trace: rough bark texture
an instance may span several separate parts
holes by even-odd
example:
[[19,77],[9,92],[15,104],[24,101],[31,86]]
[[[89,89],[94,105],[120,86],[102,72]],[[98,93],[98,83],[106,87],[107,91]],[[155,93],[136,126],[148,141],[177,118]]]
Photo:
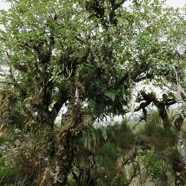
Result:
[[179,117],[175,119],[174,123],[177,133],[178,142],[177,147],[178,156],[177,157],[173,163],[173,169],[175,173],[175,185],[178,186],[184,186],[186,183],[186,157],[185,150],[184,139],[182,135],[182,127],[184,120],[182,116],[180,114]]

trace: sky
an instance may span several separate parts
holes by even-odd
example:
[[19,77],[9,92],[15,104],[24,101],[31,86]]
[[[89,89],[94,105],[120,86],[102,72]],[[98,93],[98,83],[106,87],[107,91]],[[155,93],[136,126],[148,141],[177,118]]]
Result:
[[182,7],[186,4],[186,0],[167,0],[167,5],[174,7],[175,7],[184,8]]
[[0,9],[4,9],[6,10],[11,6],[7,3],[6,3],[2,0],[0,0]]
[[[182,7],[186,4],[186,0],[167,0],[167,5],[174,7],[175,7],[184,8]],[[5,9],[6,10],[10,7],[9,4],[5,3],[4,0],[0,0],[0,9]]]

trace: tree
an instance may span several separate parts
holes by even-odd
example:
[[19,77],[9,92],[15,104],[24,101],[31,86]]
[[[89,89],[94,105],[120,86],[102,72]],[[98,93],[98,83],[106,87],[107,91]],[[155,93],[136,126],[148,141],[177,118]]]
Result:
[[[161,1],[133,1],[130,10],[124,7],[125,0],[117,1],[107,0],[97,1],[52,1],[48,0],[39,1],[15,0],[8,11],[1,11],[0,22],[1,26],[0,35],[2,63],[6,64],[9,73],[5,75],[6,83],[2,85],[1,94],[3,98],[1,105],[2,112],[1,119],[5,126],[12,124],[28,134],[28,140],[35,152],[35,157],[41,166],[38,170],[37,185],[44,185],[50,183],[54,185],[66,185],[76,154],[78,141],[93,125],[95,121],[101,119],[107,115],[120,115],[129,111],[125,108],[128,104],[135,84],[142,81],[152,81],[161,88],[165,81],[171,85],[183,80],[184,75],[185,57],[178,52],[176,47],[182,42],[184,35],[185,22],[178,11],[168,8],[164,8]],[[65,107],[67,109],[66,113],[59,112]],[[10,92],[12,99],[4,92]],[[47,164],[44,159],[48,160]],[[11,109],[3,109],[6,107]]]

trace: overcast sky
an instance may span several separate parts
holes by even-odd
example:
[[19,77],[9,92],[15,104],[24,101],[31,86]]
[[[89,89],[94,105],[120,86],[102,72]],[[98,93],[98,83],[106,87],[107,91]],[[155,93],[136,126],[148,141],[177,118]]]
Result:
[[184,4],[185,6],[186,0],[167,0],[167,4],[174,7],[178,7],[183,8]]
[[4,2],[2,1],[4,0],[0,0],[0,9],[3,9],[7,10],[9,8],[9,4]]
[[[167,4],[170,6],[182,8],[184,8],[182,7],[186,4],[186,0],[167,0]],[[5,0],[0,0],[0,9],[6,9],[6,11],[9,7],[9,5],[7,3],[3,2]]]

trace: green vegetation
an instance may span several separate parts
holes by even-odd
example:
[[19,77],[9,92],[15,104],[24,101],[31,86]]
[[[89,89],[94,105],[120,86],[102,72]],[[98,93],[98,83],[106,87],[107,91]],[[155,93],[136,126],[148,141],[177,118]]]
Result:
[[16,173],[15,168],[11,167],[11,166],[6,164],[5,159],[4,157],[0,157],[0,168],[1,166],[0,172],[1,184],[7,184],[14,183],[14,178]]
[[[186,63],[185,52],[179,50],[180,47],[185,51],[186,22],[179,10],[165,7],[165,1],[157,0],[133,0],[130,6],[125,6],[126,0],[65,0],[61,1],[55,0],[15,0],[10,2],[12,6],[8,11],[0,10],[0,17],[0,108],[0,185],[50,186],[116,186],[145,185],[185,185],[185,176],[186,156],[184,146],[186,134],[184,124],[186,95],[185,90],[185,69]],[[116,116],[123,116],[120,122],[108,121]],[[174,104],[178,104],[176,112],[170,107]],[[144,84],[148,87],[153,86],[152,90],[145,88]],[[157,89],[161,91],[159,95],[155,93]],[[140,117],[134,117],[137,111]],[[129,119],[129,114],[134,115]]]

